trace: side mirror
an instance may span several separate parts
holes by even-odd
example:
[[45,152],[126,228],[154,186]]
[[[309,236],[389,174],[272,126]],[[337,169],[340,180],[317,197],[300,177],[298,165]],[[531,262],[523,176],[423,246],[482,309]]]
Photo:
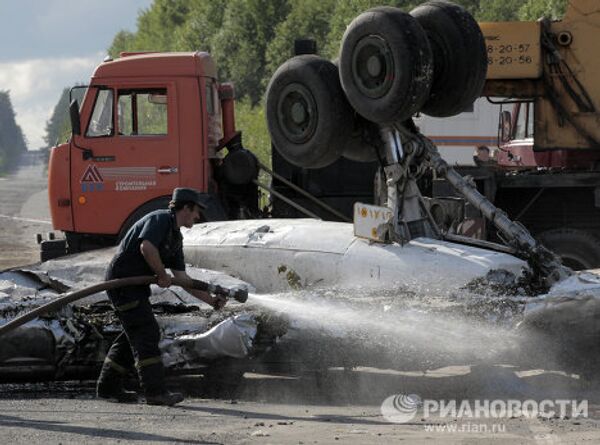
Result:
[[72,132],[75,135],[81,135],[81,129],[79,109],[78,101],[75,98],[70,104],[69,108],[69,112],[71,124]]
[[502,111],[500,119],[500,137],[502,142],[507,142],[511,140],[512,134],[512,116],[510,111]]

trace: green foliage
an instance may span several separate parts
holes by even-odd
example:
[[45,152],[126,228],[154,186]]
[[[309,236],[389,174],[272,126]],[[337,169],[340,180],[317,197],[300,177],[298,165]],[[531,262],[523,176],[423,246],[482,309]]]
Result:
[[67,113],[64,120],[61,125],[59,132],[58,138],[57,139],[59,143],[63,143],[71,138],[72,132],[70,120],[68,116],[68,111]]
[[267,76],[263,81],[264,87],[274,72],[284,61],[293,56],[294,40],[300,38],[313,39],[320,44],[327,41],[327,37],[330,31],[330,25],[336,6],[336,0],[305,0],[301,2],[293,2],[291,9],[286,18],[277,25],[273,39],[268,44],[266,53],[267,69]]
[[236,102],[236,127],[242,131],[244,147],[253,152],[264,165],[271,166],[271,144],[266,122],[264,107],[260,105],[254,106],[247,99]]
[[536,20],[543,16],[555,19],[562,17],[566,9],[567,0],[479,0],[479,5],[475,12],[475,17],[481,21],[505,21],[528,20]]
[[4,173],[16,164],[21,154],[27,151],[26,143],[20,126],[16,124],[15,114],[10,97],[9,91],[0,91],[0,173]]
[[212,49],[213,41],[223,26],[223,20],[227,2],[226,0],[193,0],[190,5],[190,12],[184,24],[177,29],[174,40],[175,50],[180,51],[189,51],[200,50],[213,53]]
[[481,21],[513,21],[518,20],[519,7],[523,4],[523,0],[481,0],[478,12],[476,14],[476,18]]
[[[66,86],[63,90],[49,120],[47,121],[45,129],[46,133],[43,138],[48,147],[67,141],[71,136],[71,126],[69,114],[69,96],[70,88]],[[73,99],[76,99],[81,106],[83,96],[85,89],[81,88],[73,89]]]
[[137,50],[162,51],[170,51],[174,49],[175,43],[173,36],[181,26],[183,26],[189,14],[189,2],[186,0],[155,0],[151,7],[142,13],[138,18],[138,31],[135,37],[135,46]]
[[229,0],[225,11],[222,28],[213,41],[213,54],[217,62],[221,78],[232,80],[235,84],[238,97],[247,97],[254,106],[259,102],[263,94],[263,80],[268,77],[266,67],[266,51],[268,43],[274,38],[276,25],[287,16],[288,4],[287,0]]
[[69,88],[64,88],[50,118],[46,124],[44,140],[48,146],[52,146],[65,139],[63,137],[63,130],[66,126],[70,130],[70,125],[68,116],[69,100]]
[[527,0],[519,9],[518,15],[520,20],[536,20],[542,17],[547,17],[552,19],[556,19],[562,17],[566,10],[567,0]]
[[137,21],[138,32],[120,31],[115,37],[108,51],[110,56],[116,59],[121,51],[174,51],[176,46],[176,41],[173,37],[185,24],[190,12],[191,3],[187,0],[155,0],[150,7],[139,14]]
[[194,0],[190,2],[190,12],[184,24],[178,28],[175,34],[175,51],[194,51],[196,50],[212,52],[212,42],[221,29],[223,24],[223,18],[227,1],[225,0]]
[[108,51],[109,55],[113,58],[118,58],[120,51],[126,51],[130,50],[135,46],[135,42],[136,38],[134,34],[128,31],[123,30],[118,32],[113,41]]

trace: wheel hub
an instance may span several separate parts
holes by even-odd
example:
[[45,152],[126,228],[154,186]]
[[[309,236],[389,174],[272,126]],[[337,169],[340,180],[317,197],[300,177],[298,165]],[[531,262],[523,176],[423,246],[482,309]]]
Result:
[[384,96],[390,89],[393,83],[394,77],[394,63],[391,51],[385,40],[378,36],[374,35],[370,35],[360,40],[353,51],[352,64],[352,72],[353,80],[360,92],[366,96],[374,99]]
[[310,91],[304,85],[297,83],[292,83],[284,88],[280,96],[278,103],[278,119],[279,125],[286,138],[295,143],[303,143],[309,140],[314,133],[318,119],[316,103]]

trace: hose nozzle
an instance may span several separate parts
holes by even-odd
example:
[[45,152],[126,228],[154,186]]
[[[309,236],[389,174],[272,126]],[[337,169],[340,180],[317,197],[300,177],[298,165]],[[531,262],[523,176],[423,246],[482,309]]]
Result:
[[230,296],[240,303],[244,303],[247,301],[248,297],[248,291],[245,289],[231,289],[230,292]]
[[213,292],[216,295],[222,296],[228,298],[232,298],[241,303],[245,303],[248,298],[248,290],[240,288],[235,288],[229,289],[216,285],[215,284]]
[[241,303],[245,303],[248,298],[248,293],[247,289],[239,288],[233,288],[229,289],[218,285],[216,285],[198,280],[192,280],[192,287],[196,289],[202,290],[207,292],[213,294],[227,298],[232,298]]

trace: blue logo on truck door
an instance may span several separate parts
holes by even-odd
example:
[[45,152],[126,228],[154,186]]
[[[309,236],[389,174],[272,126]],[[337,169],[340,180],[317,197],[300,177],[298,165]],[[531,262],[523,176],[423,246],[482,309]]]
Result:
[[80,180],[82,192],[87,192],[102,191],[104,188],[104,184],[103,179],[97,167],[94,164],[90,164],[87,168],[83,174],[81,180]]
[[[145,191],[157,186],[156,167],[140,167],[136,166],[120,167],[111,167],[99,168],[94,164],[90,164],[84,172],[80,180],[82,192],[111,191],[123,192],[126,191]],[[173,167],[170,172],[178,172],[177,168]],[[104,183],[109,183],[106,187]]]

